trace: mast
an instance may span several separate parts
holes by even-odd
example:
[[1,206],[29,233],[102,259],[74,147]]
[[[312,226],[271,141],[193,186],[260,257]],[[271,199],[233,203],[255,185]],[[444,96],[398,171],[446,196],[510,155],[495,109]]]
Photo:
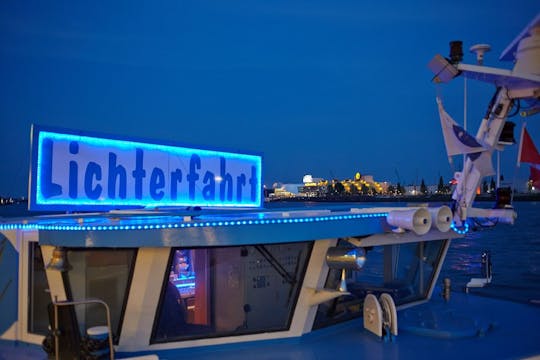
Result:
[[[493,174],[492,157],[493,151],[500,151],[505,144],[500,144],[499,139],[509,113],[515,101],[525,100],[532,100],[533,108],[530,113],[535,113],[540,110],[540,106],[536,101],[540,93],[540,12],[504,51],[499,60],[515,61],[514,69],[508,70],[483,66],[483,54],[490,49],[488,45],[482,44],[473,46],[470,50],[476,53],[478,65],[462,64],[463,55],[461,41],[451,41],[450,46],[450,60],[437,54],[427,66],[435,73],[433,80],[437,82],[448,82],[461,75],[467,78],[496,84],[497,88],[483,118],[476,135],[476,139],[485,150],[466,155],[462,171],[457,173],[458,183],[452,196],[454,203],[454,220],[458,226],[466,220],[468,211],[472,206],[476,196],[476,190],[485,176]],[[498,156],[497,161],[497,186],[500,186],[500,160]],[[464,120],[466,125],[466,88],[464,102]]]

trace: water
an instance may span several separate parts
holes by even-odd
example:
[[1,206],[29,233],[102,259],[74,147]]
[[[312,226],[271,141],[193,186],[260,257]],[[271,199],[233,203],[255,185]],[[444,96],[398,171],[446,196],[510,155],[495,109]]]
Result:
[[[493,274],[492,283],[481,289],[471,289],[473,293],[507,299],[520,302],[530,302],[540,305],[540,202],[533,201],[529,202],[515,202],[514,206],[518,214],[515,225],[499,224],[493,228],[479,228],[467,234],[465,238],[454,240],[451,244],[439,280],[447,277],[451,279],[453,291],[464,290],[466,284],[472,277],[481,278],[481,253],[486,250],[490,252],[493,266]],[[299,202],[283,203],[278,202],[265,205],[271,208],[282,207],[303,209],[307,208],[314,209],[322,207],[336,209],[347,209],[351,207],[382,206],[403,206],[403,203],[333,203]],[[0,217],[21,216],[28,215],[23,204],[0,207]]]
[[453,289],[463,289],[466,283],[473,277],[481,278],[481,253],[486,250],[490,252],[493,265],[493,276],[492,283],[483,289],[473,289],[471,292],[523,302],[540,303],[540,229],[540,202],[515,202],[514,207],[518,213],[518,217],[514,225],[500,224],[492,228],[480,228],[467,234],[464,239],[454,240],[450,246],[440,278],[449,277],[452,281]]

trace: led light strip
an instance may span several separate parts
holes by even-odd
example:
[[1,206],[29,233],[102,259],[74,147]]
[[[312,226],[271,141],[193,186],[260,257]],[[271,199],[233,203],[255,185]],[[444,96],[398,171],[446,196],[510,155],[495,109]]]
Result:
[[83,225],[54,225],[32,224],[0,224],[0,230],[42,230],[65,231],[103,231],[110,230],[114,231],[133,230],[145,230],[186,228],[207,227],[235,226],[254,225],[285,224],[307,223],[326,221],[333,221],[386,217],[388,213],[373,213],[371,214],[362,214],[340,215],[295,218],[277,219],[234,220],[228,221],[185,222],[181,223],[124,225],[93,225],[89,226]]
[[462,229],[459,229],[455,224],[455,222],[452,222],[451,226],[450,226],[452,230],[461,235],[463,235],[469,232],[469,225],[466,221]]

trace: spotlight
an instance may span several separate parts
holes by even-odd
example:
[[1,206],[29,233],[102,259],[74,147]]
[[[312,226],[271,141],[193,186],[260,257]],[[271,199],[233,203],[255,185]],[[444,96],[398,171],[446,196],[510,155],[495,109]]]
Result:
[[345,247],[332,247],[327,250],[326,261],[327,265],[331,268],[336,269],[347,269],[360,270],[363,266],[366,260],[365,251],[363,248]]
[[341,279],[338,287],[338,291],[343,293],[348,292],[346,280],[346,269],[360,270],[363,266],[366,260],[364,248],[342,247],[332,247],[327,250],[326,262],[330,269],[341,269]]

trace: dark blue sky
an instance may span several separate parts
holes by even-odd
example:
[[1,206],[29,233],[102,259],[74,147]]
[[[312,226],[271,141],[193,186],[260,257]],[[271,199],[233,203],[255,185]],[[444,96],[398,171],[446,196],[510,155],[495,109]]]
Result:
[[[171,1],[157,2],[129,1],[7,1],[0,2],[0,147],[1,160],[0,195],[26,195],[29,163],[29,140],[31,123],[142,138],[157,139],[263,153],[264,182],[299,182],[306,172],[322,178],[352,178],[357,171],[374,176],[376,180],[409,184],[422,179],[435,184],[441,174],[448,181],[454,173],[446,158],[435,98],[437,92],[426,65],[437,52],[447,57],[449,40],[463,40],[466,61],[473,63],[475,58],[466,50],[475,43],[490,43],[494,50],[486,56],[486,65],[511,68],[511,64],[497,62],[500,52],[540,10],[540,2],[491,0],[438,2],[434,1],[266,1],[250,0],[228,1]],[[468,125],[474,135],[494,90],[492,85],[468,82]],[[439,88],[448,111],[458,123],[463,123],[463,80]],[[516,146],[502,153],[503,173],[508,181],[514,177]],[[538,116],[529,121],[529,131],[540,145],[540,122]],[[529,174],[524,165],[515,175],[524,180]],[[519,127],[523,119],[514,118]]]

